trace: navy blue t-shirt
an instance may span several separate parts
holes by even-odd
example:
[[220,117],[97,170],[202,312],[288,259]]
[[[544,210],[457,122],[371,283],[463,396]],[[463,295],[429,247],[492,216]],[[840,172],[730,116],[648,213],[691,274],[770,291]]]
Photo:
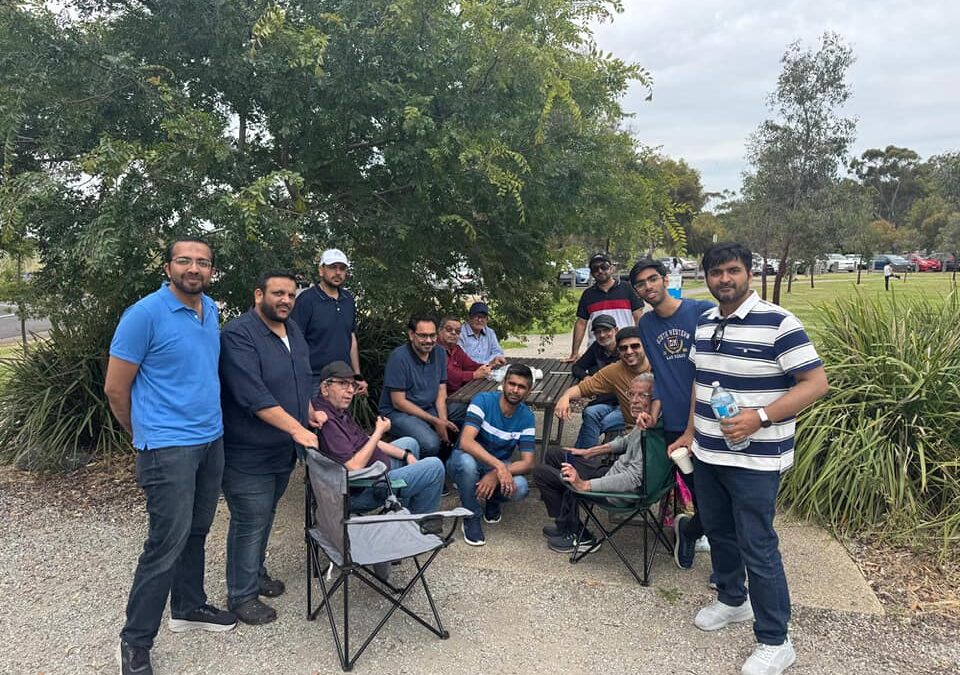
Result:
[[383,387],[379,403],[379,411],[381,415],[388,415],[395,411],[390,396],[390,391],[404,391],[407,400],[430,414],[437,414],[435,405],[439,385],[447,381],[446,351],[439,345],[435,345],[426,363],[414,351],[409,343],[397,347],[391,352],[385,367]]
[[318,374],[324,366],[338,360],[351,364],[350,352],[352,337],[356,330],[356,305],[354,297],[347,289],[340,288],[337,299],[328,296],[317,284],[301,293],[297,298],[290,317],[298,323],[310,348],[310,364],[314,374]]
[[664,431],[681,432],[687,429],[691,399],[691,391],[695,374],[695,368],[689,357],[690,348],[694,341],[698,319],[701,314],[715,306],[713,302],[691,299],[683,299],[679,308],[669,318],[662,318],[654,312],[645,313],[638,322],[643,347],[655,376],[655,397],[661,400]]

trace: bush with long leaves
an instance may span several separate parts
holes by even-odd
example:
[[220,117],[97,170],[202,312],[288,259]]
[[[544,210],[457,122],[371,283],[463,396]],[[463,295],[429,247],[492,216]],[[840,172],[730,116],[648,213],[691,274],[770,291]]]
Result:
[[945,555],[960,539],[960,324],[960,297],[954,292],[944,298],[871,300],[859,294],[820,308],[823,317],[816,342],[830,381],[830,393],[798,417],[796,466],[784,478],[782,496],[798,514],[817,519],[843,534],[870,533],[892,541],[924,546],[936,545]]

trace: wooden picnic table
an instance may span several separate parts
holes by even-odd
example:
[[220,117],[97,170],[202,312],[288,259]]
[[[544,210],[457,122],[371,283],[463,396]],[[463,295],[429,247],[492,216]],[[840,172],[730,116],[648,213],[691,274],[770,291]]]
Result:
[[[536,461],[542,461],[552,436],[555,419],[554,413],[557,401],[566,390],[577,382],[571,373],[572,363],[563,363],[557,358],[541,358],[507,357],[508,364],[521,363],[533,369],[539,369],[543,375],[542,379],[536,381],[525,402],[532,408],[543,411],[543,428],[538,443]],[[448,397],[449,401],[467,403],[478,393],[497,390],[501,384],[489,378],[470,381]],[[559,419],[557,426],[557,443],[560,443],[563,427],[563,421]]]

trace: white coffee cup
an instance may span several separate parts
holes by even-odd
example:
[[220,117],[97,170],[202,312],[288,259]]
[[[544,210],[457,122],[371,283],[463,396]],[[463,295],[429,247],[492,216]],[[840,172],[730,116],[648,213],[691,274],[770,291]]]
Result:
[[689,448],[684,445],[673,450],[670,454],[671,459],[674,461],[683,474],[693,474],[693,465],[691,459],[691,454]]

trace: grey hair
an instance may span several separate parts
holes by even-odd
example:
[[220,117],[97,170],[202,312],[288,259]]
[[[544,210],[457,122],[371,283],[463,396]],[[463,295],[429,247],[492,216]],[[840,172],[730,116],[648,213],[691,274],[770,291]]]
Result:
[[644,372],[634,377],[632,381],[631,380],[631,385],[638,382],[651,384],[651,386],[654,384],[655,380],[654,374],[651,372]]

